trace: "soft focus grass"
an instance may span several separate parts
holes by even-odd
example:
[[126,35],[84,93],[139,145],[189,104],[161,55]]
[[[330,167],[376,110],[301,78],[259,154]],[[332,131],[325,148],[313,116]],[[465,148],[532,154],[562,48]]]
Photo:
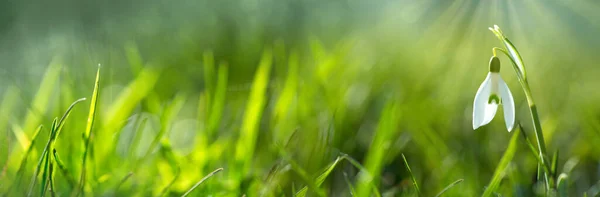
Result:
[[[517,119],[524,127],[512,133],[506,132],[500,111],[490,124],[474,132],[471,127],[472,103],[477,88],[485,77],[492,47],[501,45],[487,27],[497,23],[519,50],[527,66],[528,78],[539,112],[549,155],[560,152],[552,167],[561,178],[559,194],[567,196],[594,196],[599,192],[600,130],[599,57],[595,54],[600,48],[600,24],[596,11],[600,4],[590,1],[411,1],[279,1],[185,1],[169,4],[160,1],[119,3],[80,3],[63,1],[48,5],[15,4],[8,13],[7,22],[0,20],[0,129],[0,194],[25,195],[33,182],[32,195],[85,196],[296,196],[436,196],[478,196],[484,194],[500,194],[504,196],[543,196],[544,185],[539,181],[537,160],[524,136],[534,139],[527,103],[507,59],[503,57],[501,73],[515,97]],[[52,120],[63,116],[71,104],[80,98],[88,98],[72,108],[68,119],[53,127]],[[49,190],[41,190],[43,176],[50,176]],[[40,161],[40,176],[34,176]]]

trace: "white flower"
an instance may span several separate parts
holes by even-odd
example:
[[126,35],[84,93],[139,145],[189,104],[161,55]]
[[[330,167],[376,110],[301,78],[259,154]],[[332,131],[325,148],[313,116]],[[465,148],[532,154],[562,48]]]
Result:
[[490,61],[490,71],[484,81],[479,88],[475,96],[473,107],[473,129],[476,129],[491,122],[496,113],[499,104],[503,104],[505,123],[509,132],[512,131],[515,120],[515,116],[514,101],[511,93],[506,83],[502,79],[499,73],[500,65],[499,59],[494,56]]

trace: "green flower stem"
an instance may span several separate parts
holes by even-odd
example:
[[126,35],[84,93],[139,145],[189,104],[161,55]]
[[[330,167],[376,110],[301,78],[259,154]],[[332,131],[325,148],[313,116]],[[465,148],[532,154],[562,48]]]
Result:
[[553,177],[552,172],[548,171],[549,167],[548,166],[546,146],[538,113],[537,108],[533,100],[531,92],[528,83],[525,81],[520,80],[521,84],[526,96],[529,106],[534,127],[535,134],[538,144],[538,148],[540,152],[541,161],[544,166],[546,183],[547,188],[554,188],[554,181],[549,177]]
[[543,166],[545,172],[546,184],[547,188],[554,188],[554,181],[548,177],[552,177],[549,168],[546,155],[547,155],[546,147],[541,125],[541,124],[537,110],[537,108],[534,101],[527,81],[524,77],[520,75],[519,69],[514,62],[515,62],[505,49],[497,47],[493,47],[493,53],[495,57],[497,53],[496,51],[500,51],[506,55],[513,62],[513,66],[518,77],[521,86],[524,92],[527,99],[528,104],[532,118],[535,134],[538,143],[538,148],[540,156],[540,161]]

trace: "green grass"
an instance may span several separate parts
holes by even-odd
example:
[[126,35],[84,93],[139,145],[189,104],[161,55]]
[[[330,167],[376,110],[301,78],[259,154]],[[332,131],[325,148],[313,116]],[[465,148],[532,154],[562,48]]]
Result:
[[[168,3],[152,0],[123,7],[121,3],[73,3],[73,12],[68,1],[38,5],[7,7],[0,3],[0,18],[16,22],[0,22],[0,54],[0,196],[249,196],[279,197],[284,196],[500,196],[593,196],[599,194],[600,126],[598,49],[598,4],[588,1],[378,1],[374,2],[358,1],[195,1]],[[499,54],[502,64],[501,74],[515,96],[517,128],[512,133],[506,132],[501,107],[491,123],[475,131],[471,129],[473,96],[488,71],[487,63],[494,47],[506,47],[485,28],[498,23],[516,47],[527,68],[527,91],[520,91],[520,77],[514,74],[511,60]],[[86,25],[79,25],[79,14],[92,13],[80,18]],[[531,95],[535,95],[535,105],[530,108]]]

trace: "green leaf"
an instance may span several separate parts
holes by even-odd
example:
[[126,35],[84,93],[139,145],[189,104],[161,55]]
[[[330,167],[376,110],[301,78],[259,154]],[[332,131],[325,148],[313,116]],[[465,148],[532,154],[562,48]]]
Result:
[[460,179],[452,183],[446,187],[435,196],[435,197],[439,197],[440,196],[448,190],[458,184],[462,182],[463,180],[464,182],[464,179]]
[[253,160],[254,152],[256,147],[256,143],[258,135],[259,124],[263,113],[263,109],[267,99],[266,92],[270,77],[270,73],[272,64],[272,53],[270,50],[266,50],[263,55],[255,74],[249,98],[248,99],[244,113],[243,121],[240,132],[240,136],[237,142],[235,152],[235,161],[239,163],[241,166],[240,176],[246,173],[249,169],[251,160]]
[[196,188],[209,178],[213,176],[217,173],[223,170],[223,168],[219,168],[214,171],[210,173],[204,177],[199,181],[191,188],[182,195],[181,197],[184,197],[188,195]]
[[517,129],[511,138],[508,146],[498,165],[490,182],[486,188],[483,194],[483,196],[491,196],[497,189],[499,185],[505,174],[505,171],[513,158],[517,149],[518,145],[518,137],[520,132],[523,132],[519,129]]
[[79,182],[79,191],[76,192],[82,191],[85,184],[86,169],[87,155],[90,148],[91,138],[92,131],[94,123],[98,100],[100,84],[100,72],[102,66],[98,65],[94,87],[91,100],[87,122],[86,129],[83,135],[84,137],[84,145],[83,143],[84,148],[82,160],[81,170],[81,174]]
[[405,156],[403,155],[405,154],[401,154],[402,157],[406,168],[409,173],[410,176],[414,187],[415,187],[415,189],[420,196],[420,190],[417,182],[413,173],[412,172],[412,171],[407,161]]

